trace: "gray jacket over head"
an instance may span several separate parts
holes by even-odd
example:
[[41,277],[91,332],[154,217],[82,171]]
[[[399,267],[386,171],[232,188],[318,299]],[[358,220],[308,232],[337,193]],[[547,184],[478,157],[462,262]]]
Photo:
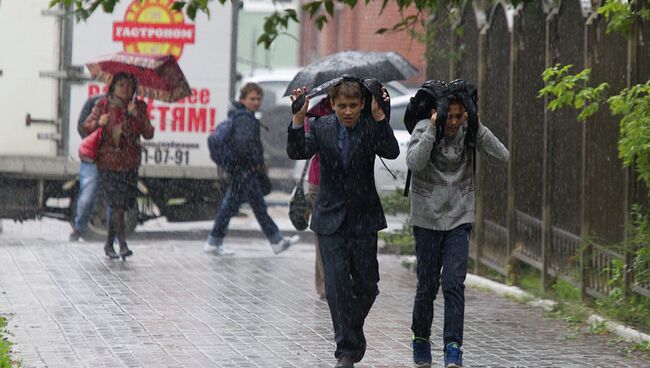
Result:
[[[438,231],[448,231],[466,223],[473,223],[475,218],[474,172],[473,167],[473,156],[464,143],[464,137],[467,130],[467,124],[461,127],[455,137],[449,139],[445,138],[437,142],[435,138],[435,129],[431,126],[429,118],[418,122],[409,141],[406,159],[407,166],[413,172],[410,191],[410,225]],[[509,152],[494,134],[480,123],[476,140],[476,152],[490,164],[506,164],[509,159]]]

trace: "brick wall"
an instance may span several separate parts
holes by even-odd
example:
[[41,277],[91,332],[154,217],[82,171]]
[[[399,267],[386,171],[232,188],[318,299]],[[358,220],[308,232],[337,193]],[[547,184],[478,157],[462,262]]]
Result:
[[394,51],[404,56],[421,72],[404,83],[418,86],[424,78],[425,66],[425,45],[409,36],[406,32],[398,32],[379,34],[374,33],[381,28],[390,28],[402,19],[395,2],[389,2],[383,13],[379,15],[382,2],[375,0],[366,5],[361,0],[354,9],[344,6],[336,6],[334,18],[329,21],[320,32],[307,13],[302,14],[300,38],[300,64],[306,65],[324,56],[341,51],[350,50],[375,51]]

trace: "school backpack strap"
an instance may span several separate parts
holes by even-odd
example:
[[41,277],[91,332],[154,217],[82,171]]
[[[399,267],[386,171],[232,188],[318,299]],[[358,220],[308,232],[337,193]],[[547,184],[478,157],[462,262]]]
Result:
[[410,189],[410,185],[412,173],[410,169],[406,171],[408,172],[407,173],[406,178],[404,192],[403,190],[403,195],[404,197],[408,197]]

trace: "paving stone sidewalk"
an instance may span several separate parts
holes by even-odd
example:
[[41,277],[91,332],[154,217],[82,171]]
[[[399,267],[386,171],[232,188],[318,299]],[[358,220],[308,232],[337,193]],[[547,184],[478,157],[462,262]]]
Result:
[[[5,233],[0,234],[0,311],[8,317],[16,354],[26,367],[332,367],[334,362],[332,336],[327,305],[316,296],[313,285],[313,246],[303,243],[278,256],[273,256],[267,242],[257,239],[229,238],[230,246],[238,252],[234,257],[224,258],[203,254],[201,241],[174,238],[150,240],[139,237],[129,243],[136,255],[127,262],[106,260],[103,256],[100,243],[67,243],[58,232],[49,237],[41,230],[15,235],[5,223]],[[465,366],[471,367],[650,367],[650,363],[637,356],[628,356],[612,336],[595,336],[574,331],[561,321],[545,317],[542,311],[480,290],[468,289],[465,328]],[[380,256],[381,292],[366,323],[368,348],[365,359],[357,367],[410,367],[410,314],[415,284],[414,274],[400,266],[396,256]],[[434,345],[441,345],[442,315],[437,313],[434,322]],[[436,348],[433,359],[440,363],[442,353]],[[436,311],[443,311],[440,299],[436,304]]]

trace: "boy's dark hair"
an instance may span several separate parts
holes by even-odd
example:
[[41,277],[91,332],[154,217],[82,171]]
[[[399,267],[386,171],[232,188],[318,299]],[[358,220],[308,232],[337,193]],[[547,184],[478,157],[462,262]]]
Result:
[[258,93],[261,97],[264,94],[262,89],[258,84],[253,82],[249,82],[240,88],[240,91],[239,100],[243,100],[247,97],[249,93],[254,92]]
[[352,81],[343,81],[331,87],[329,91],[329,95],[333,101],[339,97],[358,98],[362,100],[364,99],[363,92],[361,86],[358,82]]
[[454,97],[455,96],[450,96],[448,106],[450,106],[454,104],[456,104],[460,105],[463,109],[464,110],[466,110],[465,105],[462,99]]
[[111,97],[112,96],[114,95],[115,85],[120,81],[126,79],[130,80],[132,82],[134,89],[134,95],[137,88],[137,80],[133,74],[121,72],[114,75],[109,86],[108,93]]

